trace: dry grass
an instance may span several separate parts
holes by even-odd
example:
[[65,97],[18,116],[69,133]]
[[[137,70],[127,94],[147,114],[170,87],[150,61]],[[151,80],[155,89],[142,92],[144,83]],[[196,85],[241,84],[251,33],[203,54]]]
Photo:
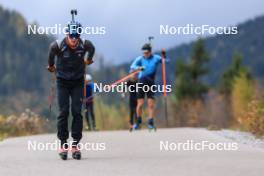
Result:
[[247,110],[244,115],[240,118],[245,119],[243,124],[246,129],[247,130],[251,132],[257,136],[263,136],[264,134],[264,107],[263,100],[258,100],[254,99],[249,103],[248,104]]
[[49,126],[49,124],[47,120],[41,117],[28,109],[26,109],[26,111],[22,113],[18,116],[13,115],[6,117],[0,116],[0,134],[1,138],[3,138],[13,136],[19,136],[37,134],[48,132]]

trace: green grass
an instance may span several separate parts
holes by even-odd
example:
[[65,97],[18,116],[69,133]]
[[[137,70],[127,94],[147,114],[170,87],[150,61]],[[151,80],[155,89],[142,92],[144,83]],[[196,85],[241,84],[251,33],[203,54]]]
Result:
[[4,139],[4,135],[2,134],[0,134],[0,142]]

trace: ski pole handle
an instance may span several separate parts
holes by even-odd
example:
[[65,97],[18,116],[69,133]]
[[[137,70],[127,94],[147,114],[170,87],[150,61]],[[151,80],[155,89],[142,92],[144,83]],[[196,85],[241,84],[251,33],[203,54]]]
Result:
[[166,53],[165,49],[162,49],[161,53],[162,57],[162,58],[166,59]]

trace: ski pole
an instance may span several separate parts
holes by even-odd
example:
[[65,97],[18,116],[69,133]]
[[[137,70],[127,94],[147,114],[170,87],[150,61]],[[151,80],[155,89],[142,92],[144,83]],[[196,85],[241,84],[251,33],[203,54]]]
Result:
[[166,51],[163,49],[161,53],[162,57],[162,75],[164,90],[163,94],[164,96],[164,102],[165,116],[166,126],[167,128],[169,124],[168,123],[168,119],[167,104],[167,97],[166,84],[167,86],[166,77]]
[[[139,69],[136,69],[128,74],[128,75],[116,81],[111,84],[110,83],[110,87],[114,88],[116,86],[122,82],[126,81],[127,80],[133,76],[133,75],[138,74],[141,70],[142,72],[142,68],[137,68]],[[84,99],[84,102],[88,102],[91,101],[91,100],[94,96],[99,94],[101,92],[97,92],[99,93],[96,93]]]
[[85,99],[86,97],[86,73],[85,71],[84,78],[84,90],[83,94],[85,95],[83,95]]
[[139,68],[131,72],[126,76],[122,78],[111,84],[109,85],[112,87],[113,87],[119,84],[120,83],[125,81],[132,77],[134,75],[140,72],[141,70],[142,72],[142,68]]
[[56,92],[55,91],[55,86],[56,76],[56,72],[52,73],[50,74],[52,74],[51,79],[51,83],[52,81],[49,95],[48,99],[49,103],[50,120],[52,116],[52,105],[53,105]]

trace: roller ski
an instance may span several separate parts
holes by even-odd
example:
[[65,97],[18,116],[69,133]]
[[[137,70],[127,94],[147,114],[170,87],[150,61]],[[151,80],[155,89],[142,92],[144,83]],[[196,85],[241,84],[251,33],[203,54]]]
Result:
[[141,128],[141,124],[136,123],[130,130],[132,131],[135,130],[140,130]]
[[85,130],[88,131],[95,131],[93,132],[99,131],[99,129],[95,127],[86,127]]
[[59,155],[62,160],[67,160],[68,156],[68,150],[63,147],[62,147],[59,152]]
[[149,119],[148,118],[147,128],[148,126],[149,132],[153,131],[156,132],[156,130],[157,130],[155,125],[154,124],[154,119],[153,118]]
[[140,130],[141,129],[142,119],[140,116],[138,119],[137,117],[137,120],[136,125],[135,123],[131,131],[134,130]]
[[132,123],[129,128],[129,132],[132,132],[134,128],[134,125]]
[[78,160],[82,159],[81,158],[81,153],[78,147],[72,147],[72,158]]

